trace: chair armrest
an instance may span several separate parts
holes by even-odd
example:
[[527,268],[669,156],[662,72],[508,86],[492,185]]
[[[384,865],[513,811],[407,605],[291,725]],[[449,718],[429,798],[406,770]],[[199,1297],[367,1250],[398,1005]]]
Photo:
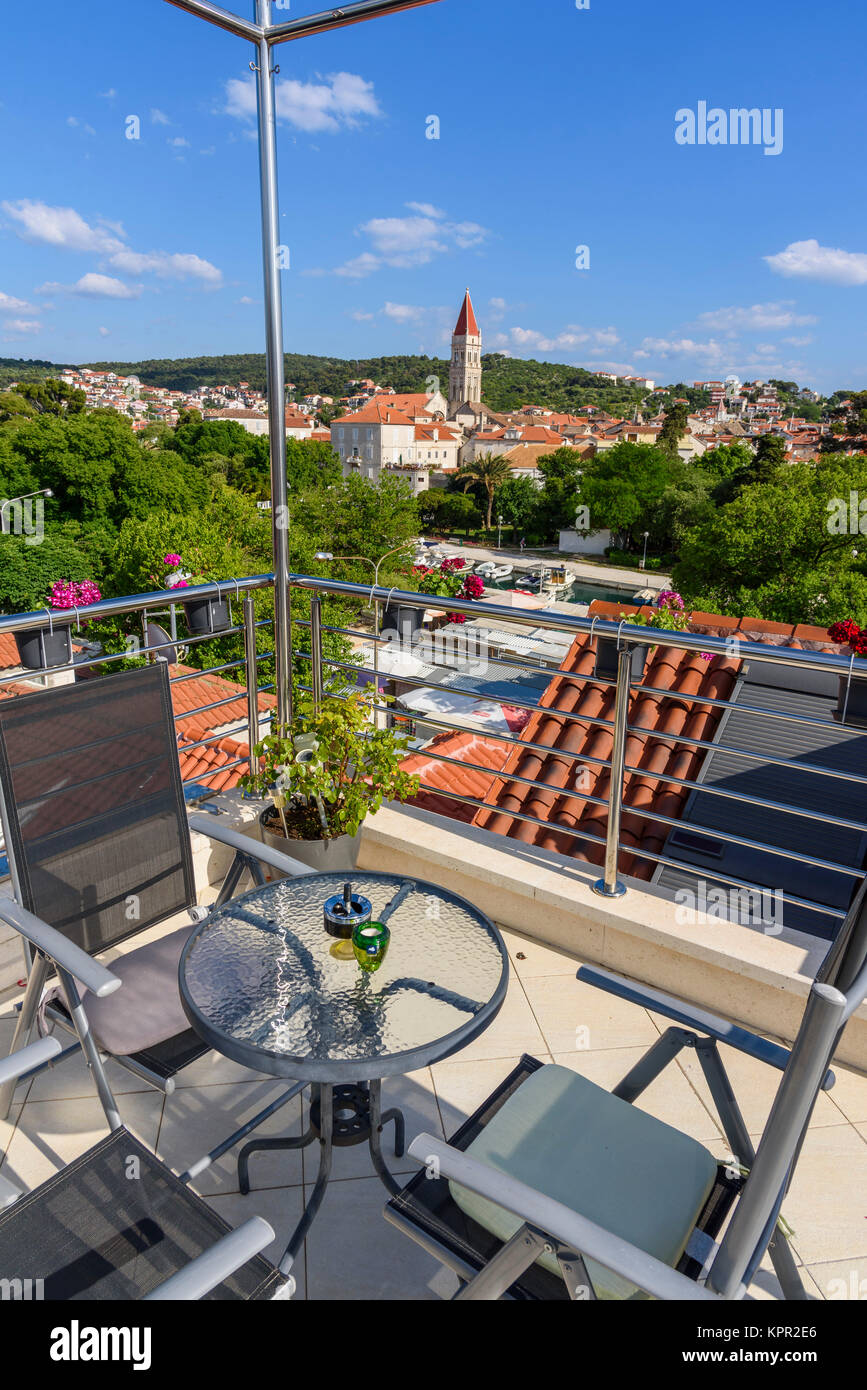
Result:
[[149,1293],[143,1301],[195,1301],[204,1297],[265,1248],[275,1237],[275,1232],[263,1218],[255,1216],[233,1231],[228,1233],[208,1249]]
[[10,898],[0,898],[0,919],[12,927],[98,997],[104,997],[120,987],[122,981],[54,928]]
[[11,1054],[0,1062],[0,1086],[8,1081],[17,1079],[36,1069],[62,1052],[62,1045],[56,1037],[49,1036],[30,1044]]
[[562,1243],[565,1247],[593,1260],[657,1298],[670,1300],[721,1301],[718,1296],[627,1241],[540,1192],[430,1135],[422,1133],[410,1144],[408,1152],[424,1166],[435,1165],[438,1175],[455,1181],[512,1212],[523,1222]]
[[313,874],[315,871],[308,866],[252,838],[228,827],[214,823],[214,817],[197,812],[189,815],[188,820],[191,829],[207,837],[218,841],[249,857],[257,859],[294,877]]
[[[637,984],[606,970],[593,966],[582,966],[577,972],[577,978],[598,988],[642,1007],[650,1009],[674,1021],[694,1028],[783,1072],[790,1059],[790,1050],[750,1032],[718,1016],[652,987]],[[835,1083],[834,1072],[828,1071],[824,1079],[822,1089],[830,1090]]]

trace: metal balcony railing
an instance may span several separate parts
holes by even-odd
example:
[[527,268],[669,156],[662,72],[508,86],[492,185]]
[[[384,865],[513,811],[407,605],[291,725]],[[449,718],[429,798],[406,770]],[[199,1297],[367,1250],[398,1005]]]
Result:
[[[570,677],[617,690],[612,719],[548,709],[559,720],[606,728],[613,736],[611,756],[606,759],[538,743],[516,734],[485,728],[483,736],[513,749],[610,771],[608,798],[557,786],[556,795],[607,809],[608,821],[605,839],[589,830],[556,823],[557,834],[599,845],[605,869],[596,890],[610,898],[627,891],[617,870],[621,852],[674,869],[691,868],[669,854],[621,842],[621,823],[624,812],[667,828],[683,827],[684,821],[623,801],[627,775],[648,776],[682,790],[701,789],[701,794],[867,836],[867,822],[836,814],[830,804],[818,811],[773,798],[630,765],[626,757],[629,735],[635,734],[709,753],[724,750],[726,757],[755,760],[755,752],[727,743],[630,725],[632,645],[731,656],[727,638],[651,629],[561,613],[424,595],[318,577],[292,575],[289,590],[310,596],[310,619],[294,615],[296,688],[321,700],[327,690],[340,694],[340,684],[357,684],[359,666],[324,654],[323,635],[334,634],[373,647],[372,674],[381,686],[389,673],[380,671],[379,651],[392,641],[379,635],[381,607],[388,602],[410,609],[459,614],[498,629],[533,628],[574,638],[586,634],[618,640],[617,680],[605,681],[592,675]],[[273,716],[260,711],[259,694],[275,687],[259,683],[259,665],[274,653],[257,653],[257,634],[274,622],[256,617],[255,592],[273,589],[273,575],[266,574],[183,590],[183,601],[219,594],[242,605],[243,622],[213,636],[183,637],[183,646],[192,647],[237,633],[243,635],[244,657],[174,678],[182,682],[203,675],[230,675],[244,681],[238,692],[247,698],[246,733],[252,748]],[[851,680],[867,678],[867,661],[746,641],[738,634],[738,657],[802,671],[817,671]],[[792,860],[844,878],[856,887],[864,868],[716,828],[712,838],[781,860]],[[180,602],[177,590],[110,599],[62,615],[83,633],[88,619],[139,614],[146,632],[148,612]],[[335,599],[373,611],[372,631],[326,624],[323,619],[323,600]],[[748,703],[737,703],[738,710],[768,721],[770,726],[827,727],[827,721]],[[732,702],[641,684],[641,695],[726,711]],[[0,634],[57,626],[59,614],[46,612],[0,617]],[[867,786],[867,778],[855,772],[798,759],[797,769],[810,777]],[[491,666],[545,670],[552,680],[558,673],[530,650],[524,656],[485,656]],[[845,911],[821,901],[786,893],[786,902],[842,921]],[[418,718],[436,732],[477,733],[479,729],[458,719],[444,720],[426,713]],[[488,803],[423,782],[422,789],[478,810],[493,809]],[[427,745],[421,751],[432,760],[492,775],[490,767],[452,758]],[[763,885],[713,869],[707,875],[736,889],[760,892]],[[452,687],[400,671],[401,685],[454,692]],[[552,785],[511,771],[504,775],[516,785],[551,793]],[[69,669],[59,666],[47,672],[28,672],[0,678],[0,688]],[[179,721],[220,709],[238,698],[233,696],[176,715]],[[508,810],[509,817],[541,828],[549,824],[523,809]],[[75,666],[111,668],[122,656],[101,656]],[[179,744],[182,753],[218,742],[224,735]],[[770,752],[761,759],[769,768],[790,767],[790,760]],[[516,695],[507,702],[532,713],[546,708]],[[463,686],[459,693],[477,701],[491,700],[491,693]],[[155,660],[170,643],[150,646],[144,641],[139,652]],[[448,668],[448,654],[440,653],[435,665]],[[309,682],[298,676],[299,666],[310,670]],[[240,758],[219,770],[239,767],[248,760]]]

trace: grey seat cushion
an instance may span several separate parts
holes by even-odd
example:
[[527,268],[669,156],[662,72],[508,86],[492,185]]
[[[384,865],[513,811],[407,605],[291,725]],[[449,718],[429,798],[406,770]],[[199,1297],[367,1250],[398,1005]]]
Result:
[[[703,1145],[608,1092],[566,1067],[549,1063],[532,1074],[505,1103],[466,1150],[467,1154],[551,1197],[673,1267],[678,1263],[715,1183],[718,1163]],[[475,1222],[505,1242],[522,1224],[512,1213],[453,1181],[449,1184],[454,1201]],[[587,1268],[598,1297],[609,1300],[642,1297],[639,1289],[589,1259]],[[538,1262],[556,1275],[560,1272],[554,1255],[543,1255]]]
[[122,987],[101,999],[88,992],[83,999],[93,1034],[103,1049],[116,1055],[130,1055],[163,1042],[187,1030],[190,1026],[181,1004],[178,985],[179,960],[185,943],[196,927],[191,924],[135,949],[111,962],[110,970],[122,980]]

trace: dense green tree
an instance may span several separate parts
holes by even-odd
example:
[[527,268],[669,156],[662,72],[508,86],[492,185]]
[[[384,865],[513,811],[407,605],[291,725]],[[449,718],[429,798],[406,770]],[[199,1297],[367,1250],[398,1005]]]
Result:
[[669,454],[676,455],[680,441],[687,431],[687,426],[689,410],[688,406],[683,404],[673,404],[666,410],[662,428],[657,439],[657,447]]
[[482,515],[471,498],[461,493],[450,493],[440,489],[432,489],[420,494],[417,499],[419,519],[425,528],[445,531],[462,529],[467,532],[481,525],[483,519]]
[[539,513],[540,491],[529,477],[509,477],[498,489],[495,496],[494,509],[495,516],[502,515],[504,524],[513,528],[519,535],[534,534],[539,524]]
[[584,459],[575,449],[565,446],[538,458],[537,467],[543,478],[543,487],[538,495],[534,518],[535,527],[544,541],[555,539],[559,531],[572,528],[575,524],[579,501]]
[[583,475],[580,482],[580,503],[589,509],[591,531],[610,530],[619,548],[628,550],[636,547],[644,530],[651,530],[650,524],[667,490],[677,485],[684,476],[685,466],[679,458],[654,445],[624,442],[583,461]]
[[30,544],[31,537],[8,534],[0,537],[0,612],[30,612],[47,606],[51,584],[57,580],[79,581],[93,578],[92,557],[81,547],[76,536],[59,531],[44,536],[40,543]]
[[[776,473],[770,482],[749,484],[686,537],[673,573],[676,586],[695,607],[725,614],[747,614],[785,622],[812,622],[825,625],[845,616],[867,624],[867,577],[864,572],[865,548],[863,533],[850,527],[850,494],[867,498],[867,457],[828,456],[815,464],[794,464]],[[855,516],[856,529],[862,520]]]

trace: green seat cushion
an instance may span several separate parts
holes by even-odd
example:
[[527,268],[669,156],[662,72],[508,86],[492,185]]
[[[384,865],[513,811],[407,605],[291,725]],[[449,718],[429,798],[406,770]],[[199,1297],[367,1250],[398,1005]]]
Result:
[[[553,1198],[674,1268],[678,1263],[716,1180],[717,1162],[704,1146],[563,1066],[549,1064],[530,1075],[467,1148],[467,1154]],[[510,1239],[522,1222],[498,1205],[453,1181],[449,1184],[453,1198],[465,1214],[502,1241]],[[635,1286],[588,1259],[588,1273],[599,1298],[624,1299],[643,1296]],[[545,1254],[538,1262],[555,1274],[560,1274],[555,1255]]]

